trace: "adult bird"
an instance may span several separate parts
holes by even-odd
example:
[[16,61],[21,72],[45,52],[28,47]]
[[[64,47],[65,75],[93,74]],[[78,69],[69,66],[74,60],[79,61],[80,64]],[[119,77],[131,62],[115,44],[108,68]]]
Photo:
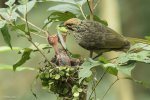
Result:
[[69,30],[74,31],[72,32],[75,38],[75,39],[80,46],[88,50],[90,50],[90,56],[92,56],[93,51],[99,53],[97,54],[102,54],[104,52],[114,50],[120,50],[129,49],[130,45],[130,42],[122,35],[116,32],[110,28],[98,22],[94,21],[86,20],[81,20],[76,18],[72,18],[64,22],[64,26]]

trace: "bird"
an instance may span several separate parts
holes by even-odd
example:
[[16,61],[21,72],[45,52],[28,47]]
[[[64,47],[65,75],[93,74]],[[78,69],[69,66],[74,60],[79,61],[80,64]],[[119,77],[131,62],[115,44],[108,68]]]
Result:
[[93,53],[93,52],[97,52],[100,55],[105,52],[107,51],[116,50],[120,50],[129,49],[130,47],[130,43],[127,38],[123,36],[124,35],[118,33],[112,29],[108,27],[103,24],[96,21],[86,20],[81,20],[77,18],[72,18],[65,21],[63,25],[69,30],[72,31],[73,34],[77,43],[82,47],[90,51],[90,57],[92,57]]

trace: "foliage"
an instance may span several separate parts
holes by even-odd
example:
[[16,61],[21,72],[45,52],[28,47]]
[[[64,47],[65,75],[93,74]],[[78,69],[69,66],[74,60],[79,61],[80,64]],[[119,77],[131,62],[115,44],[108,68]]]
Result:
[[68,99],[72,99],[70,100],[74,99],[79,98],[79,93],[84,91],[83,90],[81,87],[83,85],[79,85],[79,81],[78,74],[79,67],[62,66],[57,67],[52,69],[51,67],[46,67],[40,68],[39,75],[40,78],[42,82],[42,84],[45,88],[46,89],[49,91],[54,92],[54,93],[59,95],[59,97],[62,97]]
[[1,28],[1,32],[3,36],[5,41],[9,46],[11,48],[12,48],[11,43],[11,39],[7,26],[5,24],[5,26]]
[[[26,67],[20,67],[29,60],[32,53],[37,52],[41,53],[41,56],[43,56],[45,66],[42,66],[39,70],[39,77],[41,80],[42,84],[47,90],[57,94],[64,99],[68,99],[79,100],[77,99],[83,100],[84,96],[86,96],[88,84],[95,78],[94,74],[95,68],[102,68],[106,71],[103,75],[106,73],[112,74],[112,75],[116,76],[117,80],[121,79],[119,76],[118,72],[122,72],[127,76],[122,79],[127,79],[132,80],[140,84],[145,85],[145,83],[141,81],[136,80],[132,78],[132,70],[136,67],[136,63],[139,62],[146,63],[150,64],[150,44],[138,43],[134,45],[125,53],[123,53],[116,58],[114,62],[111,61],[101,56],[98,60],[94,60],[90,58],[88,59],[81,59],[81,55],[77,55],[68,53],[67,48],[63,39],[63,35],[58,31],[61,30],[65,33],[67,31],[65,28],[59,29],[56,27],[59,40],[61,44],[65,49],[70,58],[80,58],[75,60],[81,62],[81,63],[75,66],[69,65],[64,66],[60,66],[52,62],[53,59],[49,60],[42,51],[49,50],[53,47],[48,44],[35,43],[32,38],[32,34],[42,37],[44,37],[37,33],[43,33],[45,34],[44,38],[49,36],[48,32],[44,29],[45,27],[50,28],[49,24],[57,22],[61,23],[71,18],[90,19],[91,13],[90,11],[85,14],[83,8],[88,6],[86,6],[88,0],[30,0],[32,1],[26,0],[19,0],[18,4],[15,4],[15,0],[9,0],[5,3],[7,6],[7,8],[0,8],[0,26],[1,32],[5,42],[9,47],[4,46],[0,47],[0,53],[2,52],[14,50],[19,51],[19,54],[22,54],[21,58],[13,66],[13,71],[21,71],[25,69],[32,70],[32,68]],[[45,19],[45,23],[42,29],[28,21],[28,13],[33,9],[37,2],[53,2],[58,3],[48,8],[50,15]],[[11,41],[12,30],[17,33],[27,39],[32,45],[31,47],[22,48],[20,47],[13,47]],[[97,15],[93,15],[93,20],[97,21],[107,26],[108,24],[107,22],[101,19]],[[12,66],[0,64],[0,70],[8,69],[12,70]],[[20,19],[22,22],[22,24],[18,23],[17,19]],[[96,83],[98,85],[102,78]],[[149,40],[149,36],[147,36],[146,39]],[[93,90],[95,92],[96,85]],[[56,52],[55,57],[58,56]],[[91,96],[89,99],[91,100]]]

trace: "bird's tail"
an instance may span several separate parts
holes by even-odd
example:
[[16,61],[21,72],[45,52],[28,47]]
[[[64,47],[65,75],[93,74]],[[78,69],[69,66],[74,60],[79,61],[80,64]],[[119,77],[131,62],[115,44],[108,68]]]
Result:
[[143,39],[139,38],[127,37],[126,38],[131,44],[142,43],[146,44],[150,44],[150,41],[148,40]]

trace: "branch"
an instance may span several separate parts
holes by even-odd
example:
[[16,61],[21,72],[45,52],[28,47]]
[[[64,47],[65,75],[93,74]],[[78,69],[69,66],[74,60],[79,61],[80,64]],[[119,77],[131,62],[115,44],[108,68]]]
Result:
[[[28,21],[27,14],[27,3],[26,5],[26,9],[25,20],[27,27],[27,32],[28,30],[27,34],[29,37],[26,36],[26,37],[29,41],[30,42],[32,43],[41,54],[45,59],[51,66],[52,68],[53,65],[45,55],[38,47],[32,40],[32,38],[30,34],[30,31],[28,23],[29,25]],[[31,24],[31,23],[30,22],[30,24]],[[34,26],[35,26],[35,25],[34,24]]]
[[33,32],[29,32],[32,33],[34,35],[38,36],[42,38],[47,38],[47,37],[37,34]]
[[90,15],[90,20],[93,20],[94,12],[93,14],[94,10],[93,8],[94,2],[93,0],[90,0],[89,4],[90,6],[90,12],[91,10]]
[[50,65],[53,66],[52,62],[49,61],[49,60],[45,55],[38,47],[33,41],[28,39],[36,48],[41,54]]
[[[89,4],[89,0],[87,0],[87,1],[89,8],[90,12],[90,16],[93,15],[93,9],[91,5],[91,3],[93,3],[93,0],[90,0],[90,2]],[[92,4],[92,5],[93,5],[94,4]]]

